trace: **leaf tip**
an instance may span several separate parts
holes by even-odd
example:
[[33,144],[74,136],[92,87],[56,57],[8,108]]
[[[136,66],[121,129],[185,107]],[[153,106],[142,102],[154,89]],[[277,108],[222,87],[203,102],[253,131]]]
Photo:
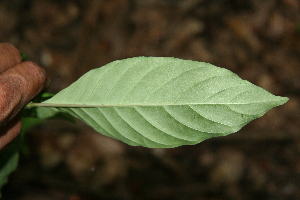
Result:
[[283,97],[279,96],[280,98],[278,107],[279,106],[284,104],[290,99],[287,97]]

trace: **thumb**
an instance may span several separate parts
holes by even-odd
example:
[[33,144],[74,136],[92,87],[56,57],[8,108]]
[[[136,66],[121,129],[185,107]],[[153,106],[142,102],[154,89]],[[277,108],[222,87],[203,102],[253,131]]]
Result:
[[1,126],[14,117],[21,109],[28,102],[43,89],[46,81],[46,74],[44,70],[32,62],[22,62],[13,67],[8,69],[1,74],[0,75],[0,126]]

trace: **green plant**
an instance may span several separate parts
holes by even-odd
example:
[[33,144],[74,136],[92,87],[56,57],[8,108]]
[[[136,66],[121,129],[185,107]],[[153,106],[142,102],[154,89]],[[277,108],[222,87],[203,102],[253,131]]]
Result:
[[[57,116],[61,113],[67,113],[82,120],[99,132],[110,137],[120,140],[130,145],[154,148],[170,148],[185,145],[192,145],[213,137],[224,136],[238,131],[245,125],[256,118],[260,117],[273,107],[281,105],[289,100],[285,97],[275,96],[263,89],[245,80],[240,79],[237,75],[226,69],[220,68],[207,63],[163,57],[137,57],[112,62],[100,68],[92,70],[68,87],[52,97],[46,94],[41,95],[39,99],[27,104],[25,111],[29,112],[24,119],[28,120],[30,125],[41,122],[41,120]],[[0,170],[6,177],[15,166],[15,162],[11,161],[11,166]],[[42,102],[42,98],[51,98]],[[63,118],[69,118],[67,114]]]

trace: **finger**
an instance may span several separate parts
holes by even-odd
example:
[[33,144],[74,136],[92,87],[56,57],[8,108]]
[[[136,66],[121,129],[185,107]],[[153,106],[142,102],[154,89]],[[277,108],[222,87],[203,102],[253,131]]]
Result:
[[10,68],[21,62],[22,59],[20,53],[12,44],[6,43],[0,43],[0,73],[1,73]]
[[2,125],[16,115],[26,103],[27,103],[42,90],[45,84],[46,80],[46,74],[44,70],[32,62],[23,62],[11,68],[0,74],[0,122],[2,122]]
[[13,119],[15,120],[10,121],[5,128],[0,129],[0,150],[2,149],[9,143],[14,139],[16,138],[19,133],[21,129],[21,121],[17,119]]

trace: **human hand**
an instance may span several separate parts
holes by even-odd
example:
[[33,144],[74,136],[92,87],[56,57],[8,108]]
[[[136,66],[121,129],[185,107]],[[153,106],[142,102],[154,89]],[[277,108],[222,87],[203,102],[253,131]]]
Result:
[[46,82],[46,74],[44,70],[32,62],[23,62],[19,52],[13,45],[6,43],[0,43],[0,150],[13,140],[17,136],[21,129],[21,122],[17,115],[24,105],[25,105],[36,95],[42,90]]

